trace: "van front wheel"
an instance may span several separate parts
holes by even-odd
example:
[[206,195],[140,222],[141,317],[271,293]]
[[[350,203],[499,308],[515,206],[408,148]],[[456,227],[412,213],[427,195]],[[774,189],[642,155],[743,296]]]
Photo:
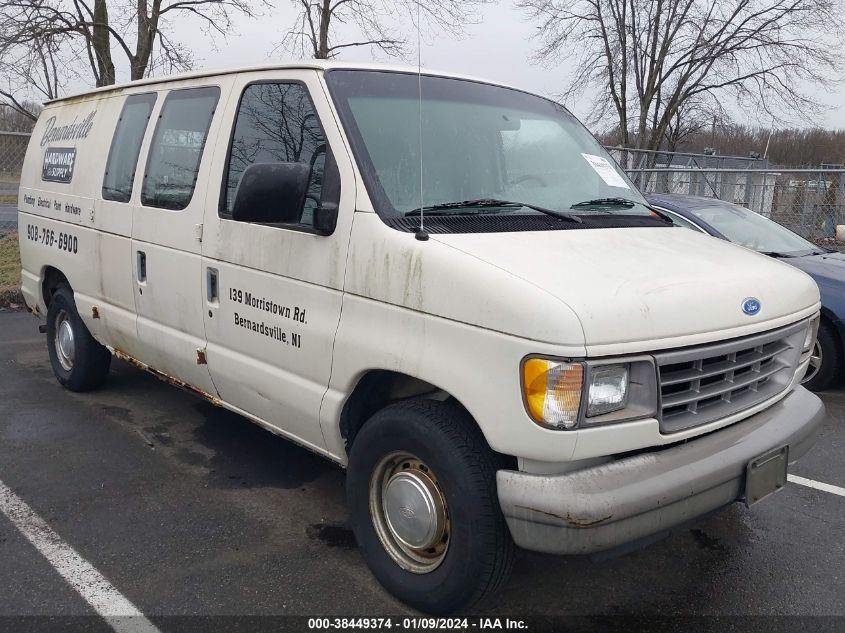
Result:
[[362,555],[379,582],[398,599],[422,611],[437,614],[449,613],[471,606],[502,587],[509,574],[513,557],[513,543],[498,504],[495,479],[499,458],[487,445],[475,423],[464,410],[444,402],[415,400],[389,406],[373,416],[355,437],[347,475],[347,492],[352,524]]
[[819,328],[816,342],[813,348],[807,372],[802,382],[803,386],[812,391],[818,392],[828,389],[840,378],[843,365],[843,355],[840,340],[832,325],[822,318]]
[[48,350],[53,371],[60,384],[72,391],[86,391],[98,387],[105,381],[110,367],[111,355],[108,350],[94,339],[78,314],[71,290],[65,286],[55,291],[51,299],[47,315],[47,332]]

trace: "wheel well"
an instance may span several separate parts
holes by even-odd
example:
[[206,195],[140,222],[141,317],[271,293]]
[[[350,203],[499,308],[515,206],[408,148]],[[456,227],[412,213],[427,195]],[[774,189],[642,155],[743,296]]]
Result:
[[47,266],[44,272],[42,286],[42,296],[45,304],[48,308],[53,295],[58,288],[63,287],[70,287],[68,280],[62,272],[51,266]]
[[418,397],[445,401],[449,400],[458,401],[445,391],[429,383],[402,373],[384,370],[372,370],[361,378],[343,407],[340,423],[341,436],[345,439],[347,454],[358,432],[366,421],[379,410],[391,403],[411,398]]

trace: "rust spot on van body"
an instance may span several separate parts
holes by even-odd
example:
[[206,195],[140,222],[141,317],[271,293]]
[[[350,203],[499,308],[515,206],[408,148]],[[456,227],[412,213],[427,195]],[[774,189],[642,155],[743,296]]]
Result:
[[152,374],[161,380],[198,396],[210,402],[215,406],[222,406],[220,399],[176,377],[151,367],[128,354],[117,349],[112,350],[116,357]]
[[95,319],[100,319],[100,317],[99,310],[97,306],[92,306],[92,318]]

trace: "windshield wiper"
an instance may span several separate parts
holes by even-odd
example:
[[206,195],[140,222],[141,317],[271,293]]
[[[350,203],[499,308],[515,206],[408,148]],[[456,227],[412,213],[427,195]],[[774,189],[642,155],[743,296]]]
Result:
[[791,258],[795,256],[787,253],[772,251],[767,252],[765,251],[758,251],[762,254],[775,258]]
[[564,212],[554,210],[528,203],[497,199],[477,199],[455,202],[443,203],[427,206],[409,211],[403,215],[407,216],[420,215],[421,213],[442,211],[443,210],[459,210],[463,209],[493,207],[528,208],[549,215],[577,223],[583,223],[582,219],[574,215]]
[[584,201],[572,205],[571,208],[574,209],[594,206],[595,207],[619,207],[630,208],[636,205],[645,206],[653,214],[668,224],[675,224],[670,216],[660,210],[649,205],[622,197],[610,197],[608,198],[601,198]]
[[572,209],[591,206],[611,206],[632,207],[636,205],[636,202],[622,197],[612,197],[610,198],[601,198],[584,201],[576,203],[571,206]]

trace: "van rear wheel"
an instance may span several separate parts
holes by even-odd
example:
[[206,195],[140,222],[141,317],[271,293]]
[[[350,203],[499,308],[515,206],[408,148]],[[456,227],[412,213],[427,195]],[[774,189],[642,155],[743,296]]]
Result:
[[500,457],[490,449],[471,417],[458,406],[431,400],[415,400],[389,406],[374,415],[354,438],[347,475],[347,494],[353,530],[364,558],[374,575],[388,591],[408,605],[428,613],[441,614],[467,608],[497,591],[506,581],[512,566],[514,545],[498,504],[495,477]]
[[99,387],[107,377],[111,360],[111,352],[94,339],[77,312],[72,292],[68,287],[62,287],[55,291],[51,299],[47,314],[47,332],[48,350],[53,371],[60,384],[72,391],[82,392]]

